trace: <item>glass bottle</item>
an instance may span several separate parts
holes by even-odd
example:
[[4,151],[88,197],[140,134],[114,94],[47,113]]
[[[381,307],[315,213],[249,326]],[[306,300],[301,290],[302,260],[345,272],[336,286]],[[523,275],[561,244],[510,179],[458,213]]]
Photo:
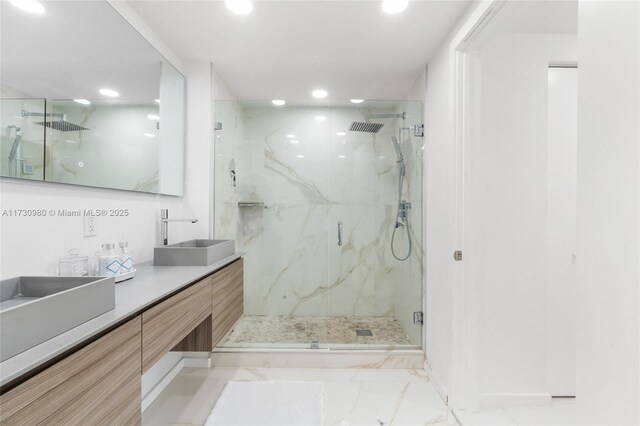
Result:
[[120,271],[120,264],[118,256],[114,249],[115,245],[112,243],[106,243],[102,245],[102,250],[99,255],[99,265],[98,276],[115,277]]
[[134,263],[133,252],[128,249],[128,242],[119,242],[119,246],[120,250],[118,254],[119,255],[120,269],[120,274],[128,273],[134,270]]

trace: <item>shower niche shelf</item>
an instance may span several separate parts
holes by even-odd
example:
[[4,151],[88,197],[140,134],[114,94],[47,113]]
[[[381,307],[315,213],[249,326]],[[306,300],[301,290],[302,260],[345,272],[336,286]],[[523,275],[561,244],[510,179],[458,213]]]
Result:
[[238,207],[241,208],[266,208],[264,202],[238,202]]

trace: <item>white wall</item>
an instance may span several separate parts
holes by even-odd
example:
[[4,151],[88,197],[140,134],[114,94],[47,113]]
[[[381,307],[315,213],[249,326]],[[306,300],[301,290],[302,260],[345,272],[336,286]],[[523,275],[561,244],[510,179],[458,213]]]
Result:
[[194,217],[199,219],[198,223],[191,228],[199,232],[198,234],[191,232],[192,236],[211,236],[213,232],[213,165],[214,101],[212,83],[212,67],[210,63],[187,63],[185,67],[185,74],[187,81],[187,104],[186,137],[188,142],[185,148],[185,199],[188,203],[190,213],[185,217]]
[[577,68],[550,68],[548,87],[548,156],[547,261],[548,272],[547,287],[548,313],[547,322],[547,352],[548,358],[547,381],[550,394],[557,396],[575,396],[575,367],[576,353],[575,328],[577,289],[577,267],[576,263],[577,237]]
[[424,238],[426,255],[425,270],[426,282],[425,343],[427,362],[443,388],[444,393],[448,392],[451,385],[452,351],[452,299],[454,235],[455,189],[454,143],[450,123],[452,109],[450,91],[453,70],[450,64],[451,52],[447,43],[428,64],[425,109],[426,146],[424,155],[425,166],[423,190],[425,203],[425,234]]
[[577,403],[583,416],[578,422],[584,424],[640,424],[640,351],[639,347],[640,329],[640,110],[640,3],[616,1],[581,1],[579,11],[578,137],[578,252],[579,288],[577,351]]

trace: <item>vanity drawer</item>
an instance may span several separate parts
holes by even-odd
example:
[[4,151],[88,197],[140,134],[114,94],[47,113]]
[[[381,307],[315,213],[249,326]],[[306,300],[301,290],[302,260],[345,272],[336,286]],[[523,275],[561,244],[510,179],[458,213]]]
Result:
[[228,266],[212,275],[212,342],[214,346],[219,342],[235,323],[243,315],[243,258]]
[[170,351],[206,319],[211,316],[211,276],[184,290],[146,311],[142,312],[142,372],[144,373],[164,355]]
[[139,316],[86,346],[0,396],[0,423],[8,425],[61,424],[83,425],[106,424],[112,425],[129,424],[139,424],[141,417],[141,317]]

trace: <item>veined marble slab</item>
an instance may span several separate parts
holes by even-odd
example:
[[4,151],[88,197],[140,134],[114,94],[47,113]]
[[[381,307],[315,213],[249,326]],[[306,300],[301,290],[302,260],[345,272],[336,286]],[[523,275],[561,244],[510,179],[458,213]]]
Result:
[[[404,263],[393,258],[390,248],[399,196],[397,159],[390,137],[398,135],[398,128],[422,122],[420,102],[399,102],[384,108],[329,108],[325,105],[285,108],[252,107],[238,102],[226,101],[216,104],[217,120],[224,123],[216,141],[216,175],[215,228],[217,237],[235,239],[239,249],[245,251],[245,313],[249,315],[344,316],[395,316],[413,342],[421,340],[421,326],[413,324],[413,312],[422,310],[422,139],[413,137],[409,131],[402,130],[403,150],[406,167],[405,183],[401,198],[413,204],[409,212],[413,256]],[[351,121],[365,121],[365,113],[407,112],[407,121],[387,119],[378,134],[347,132]],[[398,228],[394,247],[401,255],[409,249],[406,228]],[[264,203],[264,208],[237,207],[239,201]],[[343,245],[337,245],[337,222],[343,225]],[[234,188],[229,176],[229,164],[234,164],[237,180]]]

